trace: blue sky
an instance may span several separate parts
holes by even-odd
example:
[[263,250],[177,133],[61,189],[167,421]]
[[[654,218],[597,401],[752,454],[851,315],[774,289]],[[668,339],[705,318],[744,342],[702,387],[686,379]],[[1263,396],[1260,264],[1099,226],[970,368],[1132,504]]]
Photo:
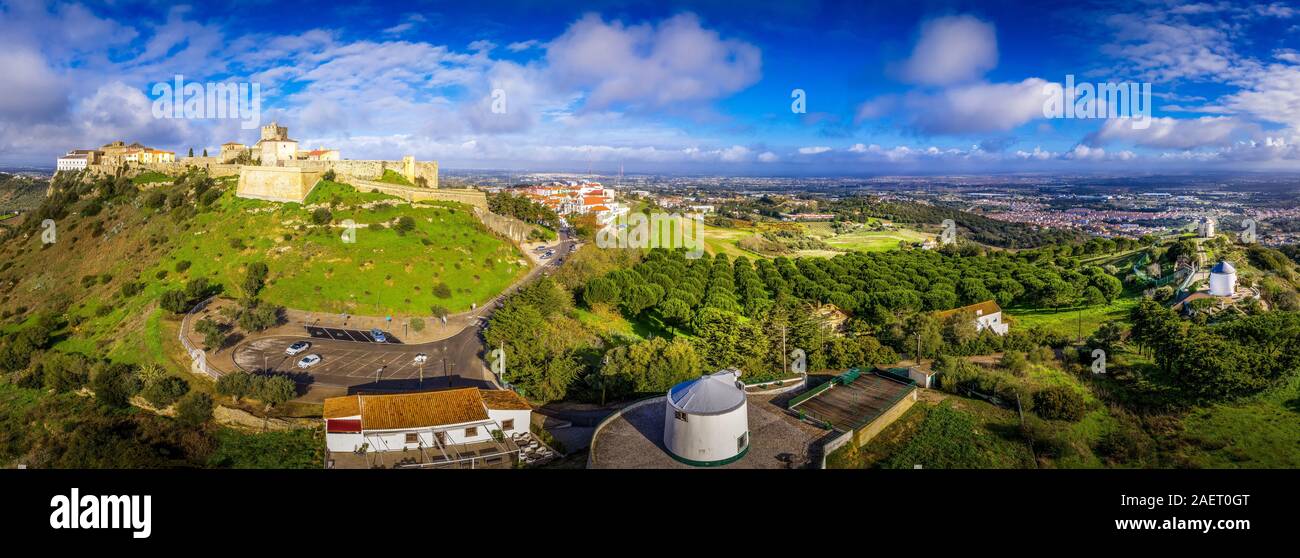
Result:
[[[263,121],[278,120],[303,147],[334,146],[347,158],[396,158],[409,153],[453,168],[667,172],[759,174],[837,174],[1096,171],[1300,170],[1300,8],[1286,3],[1050,2],[1029,6],[1021,2],[752,2],[518,2],[294,3],[0,3],[0,133],[0,164],[47,163],[66,150],[123,139],[177,151],[215,149],[224,141],[257,139],[234,120],[154,118],[152,86],[182,73],[190,81],[260,84]],[[1044,97],[1069,76],[1081,83],[1149,83],[1153,96],[1151,120],[1047,118],[1043,112]],[[806,94],[806,113],[791,111],[795,88]],[[504,95],[505,112],[492,111],[494,90]]]

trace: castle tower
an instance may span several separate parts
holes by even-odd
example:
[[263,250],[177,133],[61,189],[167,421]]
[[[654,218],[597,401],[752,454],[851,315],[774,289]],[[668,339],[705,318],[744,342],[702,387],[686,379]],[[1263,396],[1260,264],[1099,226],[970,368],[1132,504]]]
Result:
[[287,134],[287,127],[279,126],[277,121],[261,127],[261,140],[266,141],[285,141],[288,139]]

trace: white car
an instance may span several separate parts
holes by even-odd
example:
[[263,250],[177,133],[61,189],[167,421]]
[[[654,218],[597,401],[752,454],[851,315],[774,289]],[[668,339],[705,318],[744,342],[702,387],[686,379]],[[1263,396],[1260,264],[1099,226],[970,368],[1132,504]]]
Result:
[[304,357],[298,361],[297,366],[304,369],[308,368],[317,364],[323,359],[319,354],[312,354]]
[[294,356],[311,347],[311,343],[304,341],[298,341],[287,347],[285,354],[289,356]]
[[419,353],[414,357],[413,362],[416,364],[422,364],[426,363],[428,359],[428,355],[424,353]]

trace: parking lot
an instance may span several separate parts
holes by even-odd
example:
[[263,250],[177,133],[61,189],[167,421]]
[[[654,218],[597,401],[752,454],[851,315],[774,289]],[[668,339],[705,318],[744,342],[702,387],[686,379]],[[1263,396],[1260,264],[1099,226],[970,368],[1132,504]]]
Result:
[[[490,375],[481,359],[482,346],[475,329],[471,328],[446,340],[416,345],[403,344],[390,338],[388,343],[376,343],[368,334],[356,337],[356,330],[311,327],[308,332],[312,337],[277,336],[253,340],[237,349],[234,358],[241,369],[253,372],[284,373],[292,374],[304,384],[347,387],[369,384],[376,389],[405,389],[451,385],[480,385],[490,382]],[[312,346],[292,357],[285,354],[287,346],[299,341],[308,341]],[[322,361],[306,369],[297,367],[299,359],[312,354],[319,355]],[[429,356],[423,365],[415,362],[415,356],[421,352]]]
[[[330,339],[342,341],[350,341],[366,343],[377,343],[379,342],[370,331],[316,326],[307,326],[306,329],[308,334],[315,339]],[[383,332],[385,339],[382,343],[395,344],[399,344],[402,342],[387,331]]]

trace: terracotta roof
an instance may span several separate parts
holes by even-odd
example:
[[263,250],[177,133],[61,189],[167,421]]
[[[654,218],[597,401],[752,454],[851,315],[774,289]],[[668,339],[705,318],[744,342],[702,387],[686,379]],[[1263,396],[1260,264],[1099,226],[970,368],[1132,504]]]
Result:
[[531,407],[525,399],[513,391],[507,390],[481,390],[480,393],[485,405],[488,409],[503,410],[531,410]]
[[326,419],[360,415],[363,428],[367,430],[397,429],[457,424],[488,420],[487,409],[530,409],[526,402],[513,392],[493,391],[483,391],[476,388],[461,388],[426,392],[398,394],[365,394],[325,399],[323,415]]
[[960,312],[968,312],[974,315],[981,316],[986,316],[990,314],[1001,312],[1001,309],[994,299],[981,302],[963,307],[937,312],[935,316],[941,319]]
[[353,396],[326,398],[323,405],[323,418],[327,419],[354,416],[360,415],[359,404],[359,396]]

